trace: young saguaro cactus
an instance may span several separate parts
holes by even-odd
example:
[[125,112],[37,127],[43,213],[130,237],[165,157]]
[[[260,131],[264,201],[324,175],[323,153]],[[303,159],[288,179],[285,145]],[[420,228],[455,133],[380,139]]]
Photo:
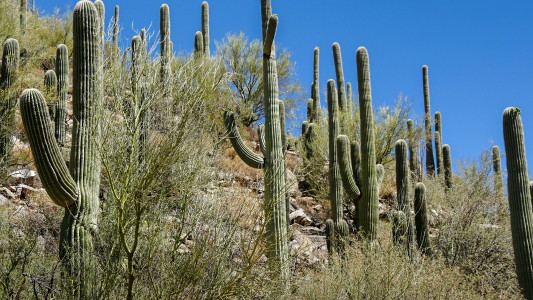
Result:
[[516,272],[519,284],[526,299],[533,299],[533,211],[530,192],[526,157],[525,152],[524,134],[519,108],[510,107],[505,109],[503,116],[503,128],[505,147],[508,176],[508,194],[512,237],[516,268]]
[[403,140],[398,140],[395,145],[396,165],[396,175],[397,197],[397,202],[398,210],[403,212],[407,217],[405,221],[406,222],[405,227],[408,229],[404,233],[406,240],[406,245],[408,254],[411,255],[414,248],[414,232],[413,223],[411,217],[411,207],[409,197],[409,186],[410,188],[408,161],[407,156],[408,152],[407,143]]
[[342,203],[343,195],[343,189],[337,161],[337,148],[336,139],[339,134],[339,110],[336,90],[335,87],[335,81],[331,79],[327,83],[328,119],[329,123],[328,127],[329,131],[329,172],[328,179],[329,177],[330,194],[329,192],[332,214],[332,218],[336,225],[342,219],[343,213],[343,207]]
[[445,144],[442,149],[443,155],[444,176],[446,189],[448,190],[452,189],[453,183],[453,173],[452,166],[450,149],[449,145]]
[[68,49],[64,44],[60,44],[57,48],[56,53],[56,57],[55,72],[57,76],[57,90],[58,94],[56,107],[55,128],[55,137],[60,147],[65,146],[66,132],[65,125],[67,117],[67,103],[69,84],[69,72]]
[[429,91],[428,72],[428,68],[425,64],[422,68],[423,76],[423,89],[424,99],[425,121],[426,159],[426,174],[428,178],[435,176],[435,165],[433,152],[432,139],[432,124],[431,119],[430,100]]
[[426,198],[425,193],[426,191],[424,183],[417,183],[415,187],[414,205],[415,209],[415,215],[416,233],[418,248],[423,253],[427,255],[432,255],[431,244],[429,239],[429,235],[427,215]]
[[201,14],[202,30],[201,32],[203,37],[203,50],[204,56],[208,58],[210,57],[209,38],[209,6],[208,4],[205,0],[202,4]]
[[49,70],[45,73],[44,82],[45,90],[45,94],[49,100],[48,103],[49,112],[50,116],[50,119],[53,123],[55,120],[56,109],[57,99],[57,78],[56,74],[53,70]]
[[355,201],[360,201],[359,206],[359,223],[363,231],[364,235],[373,241],[377,238],[379,221],[378,208],[378,194],[384,171],[383,166],[376,165],[375,148],[375,138],[372,105],[368,52],[364,47],[360,47],[356,53],[358,83],[361,124],[361,184],[358,186],[356,182],[350,157],[350,150],[348,136],[342,135],[337,137],[337,145],[339,166],[344,188],[350,197]]
[[82,272],[85,267],[83,266],[92,253],[93,241],[92,235],[97,231],[99,210],[100,162],[97,146],[100,138],[98,113],[101,107],[103,95],[99,81],[102,75],[100,34],[86,34],[97,32],[100,25],[98,13],[93,3],[86,0],[76,3],[73,14],[73,61],[73,106],[74,118],[73,137],[70,161],[70,172],[68,171],[52,132],[45,101],[41,93],[33,89],[24,91],[21,98],[21,113],[24,126],[42,183],[53,202],[66,208],[61,228],[60,247],[60,257],[65,258],[67,263]]
[[16,39],[8,38],[4,44],[2,56],[2,63],[0,73],[0,125],[0,161],[3,165],[7,165],[11,157],[13,145],[12,141],[15,113],[15,107],[17,102],[16,91],[12,86],[15,82],[17,78],[19,65],[19,44]]
[[202,57],[204,53],[203,37],[202,33],[203,32],[197,31],[195,35],[194,50],[194,57],[197,58]]
[[500,151],[498,146],[493,146],[493,164],[494,190],[499,198],[499,199],[503,199],[504,195],[503,184],[503,177],[502,173],[501,164]]
[[264,169],[265,179],[265,188],[264,207],[267,225],[267,252],[269,259],[270,267],[288,284],[289,271],[288,267],[287,220],[284,167],[285,160],[283,153],[284,143],[282,139],[281,124],[278,99],[278,84],[277,71],[274,47],[274,37],[277,29],[278,17],[271,14],[270,0],[261,0],[261,9],[263,32],[263,67],[265,120],[264,133],[266,146],[265,159],[260,157],[245,146],[236,129],[232,111],[226,111],[224,116],[230,139],[234,148],[243,161],[252,167]]

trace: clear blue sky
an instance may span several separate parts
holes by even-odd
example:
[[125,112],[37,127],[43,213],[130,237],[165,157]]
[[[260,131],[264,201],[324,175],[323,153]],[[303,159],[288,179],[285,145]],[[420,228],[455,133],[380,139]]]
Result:
[[[504,151],[502,120],[503,109],[512,106],[521,108],[530,167],[533,163],[533,1],[460,1],[456,0],[436,1],[340,1],[296,0],[290,1],[272,0],[273,12],[280,16],[276,42],[292,51],[299,79],[309,89],[312,78],[313,48],[320,47],[320,89],[325,88],[327,80],[335,77],[331,45],[337,41],[341,47],[346,82],[356,83],[355,51],[361,45],[369,50],[374,105],[382,103],[391,105],[400,92],[414,102],[414,112],[423,115],[422,66],[428,64],[432,115],[438,110],[442,112],[443,128],[443,142],[450,145],[453,159],[464,157],[477,157],[483,147],[488,148],[491,140]],[[244,31],[251,39],[261,38],[260,0],[211,0],[210,4],[210,26],[211,52],[215,50],[214,40],[221,40],[227,33]],[[159,8],[163,1],[105,0],[107,23],[112,18],[115,4],[120,6],[120,23],[123,27],[122,40],[125,45],[135,35],[133,30],[151,26],[157,32],[159,28]],[[171,17],[171,37],[175,48],[192,52],[195,32],[201,29],[200,17],[202,0],[168,1]],[[56,7],[63,9],[68,5],[73,8],[76,0],[37,0],[37,7],[49,14]],[[306,118],[303,108],[299,116]],[[322,107],[327,106],[322,95]]]

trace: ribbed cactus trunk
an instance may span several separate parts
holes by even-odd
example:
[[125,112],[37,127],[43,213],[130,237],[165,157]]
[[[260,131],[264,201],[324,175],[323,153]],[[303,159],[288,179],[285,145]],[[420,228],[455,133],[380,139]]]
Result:
[[113,51],[117,51],[115,50],[118,49],[118,43],[119,19],[119,6],[117,5],[115,5],[114,15],[113,24],[113,35],[112,39],[113,47]]
[[348,82],[347,85],[347,111],[349,120],[352,120],[352,99],[353,96],[352,91],[352,86],[350,82]]
[[500,151],[498,146],[493,146],[493,168],[494,186],[494,190],[496,194],[499,199],[503,199],[504,197],[504,191],[503,176],[502,172],[501,165]]
[[197,31],[195,35],[194,48],[194,56],[195,58],[199,58],[203,56],[204,55],[204,51],[203,38],[202,32],[198,31]]
[[426,160],[426,177],[430,178],[435,176],[435,164],[433,152],[432,139],[432,126],[430,104],[429,84],[428,79],[428,67],[424,65],[422,69],[423,73],[423,86],[424,102],[425,118],[425,122]]
[[443,157],[444,175],[446,190],[448,190],[452,189],[453,185],[453,174],[451,157],[450,148],[447,144],[442,147]]
[[93,3],[97,10],[100,22],[99,32],[100,34],[101,43],[102,51],[104,50],[105,44],[105,6],[102,0],[97,0]]
[[160,47],[160,60],[161,64],[160,75],[160,80],[161,84],[165,87],[165,96],[168,96],[169,91],[166,87],[169,85],[170,75],[170,57],[171,53],[170,38],[170,25],[169,8],[167,4],[163,4],[160,8],[160,40],[161,38]]
[[338,43],[334,43],[332,46],[334,62],[337,83],[338,103],[340,112],[342,117],[341,120],[341,134],[347,134],[345,130],[345,120],[348,120],[349,116],[348,111],[347,97],[346,93],[342,61],[340,46]]
[[416,233],[418,248],[423,253],[427,255],[432,255],[431,245],[429,237],[429,230],[427,216],[426,197],[425,193],[426,193],[425,185],[422,183],[417,183],[415,187],[414,205],[415,211],[415,215]]
[[57,48],[56,53],[56,63],[55,67],[57,78],[57,91],[58,93],[56,109],[55,128],[55,137],[59,146],[62,147],[65,145],[66,135],[66,130],[65,126],[67,117],[67,103],[69,84],[69,72],[68,49],[64,44],[60,44]]
[[378,235],[379,220],[378,195],[378,184],[376,166],[374,125],[372,107],[371,86],[370,79],[369,58],[366,48],[359,47],[356,54],[358,82],[359,99],[361,131],[361,167],[362,179],[361,200],[359,211],[360,224],[364,234],[372,241],[376,240]]
[[329,123],[328,127],[329,131],[329,175],[328,175],[330,191],[331,217],[336,225],[342,219],[343,213],[343,207],[342,203],[343,195],[343,188],[337,161],[337,150],[336,139],[340,132],[339,119],[339,109],[337,97],[337,93],[335,87],[335,81],[331,79],[327,81],[327,92],[328,114]]
[[20,25],[22,34],[24,34],[27,26],[27,14],[28,4],[27,0],[20,0]]
[[48,98],[48,103],[47,103],[49,111],[51,123],[55,121],[57,98],[57,78],[56,73],[52,70],[48,70],[45,74],[44,81],[45,93],[47,100]]
[[519,109],[511,107],[504,110],[503,119],[503,128],[506,156],[508,175],[508,193],[512,235],[517,277],[525,299],[533,299],[533,211],[530,192],[528,187],[529,183],[527,164],[525,151],[524,134]]
[[202,25],[203,47],[203,52],[205,57],[208,58],[210,57],[209,32],[209,6],[208,4],[205,0],[202,4],[202,7],[201,12],[202,14],[201,19]]
[[52,132],[44,98],[37,90],[26,90],[21,97],[21,113],[25,130],[27,134],[38,171],[44,186],[53,202],[66,208],[61,228],[60,247],[60,256],[68,268],[78,289],[76,293],[78,298],[87,298],[85,287],[93,285],[89,282],[94,279],[90,270],[92,264],[93,242],[92,235],[97,232],[99,211],[100,161],[97,146],[100,139],[100,127],[99,123],[103,94],[101,80],[103,71],[102,66],[101,37],[99,33],[100,21],[96,7],[89,1],[79,1],[73,11],[73,58],[74,62],[73,75],[73,98],[74,124],[69,173],[67,170]]
[[440,175],[443,173],[443,152],[442,148],[440,132],[436,130],[434,136],[435,151],[437,164],[437,174]]
[[4,44],[2,56],[2,62],[0,74],[0,94],[1,98],[0,109],[0,163],[4,168],[8,166],[10,161],[13,149],[13,139],[12,137],[14,128],[15,108],[17,101],[16,89],[11,88],[17,79],[19,64],[19,44],[17,40],[10,38],[9,37]]
[[319,48],[315,46],[314,53],[313,76],[312,92],[313,106],[314,114],[313,123],[321,123],[322,119],[322,114],[320,102],[320,97],[319,74]]
[[407,119],[407,128],[409,144],[409,163],[411,174],[411,178],[412,182],[420,182],[419,169],[420,163],[419,165],[418,148],[418,141],[415,140],[414,133],[414,127],[412,119]]
[[409,197],[409,190],[410,184],[409,180],[408,155],[407,143],[403,140],[398,140],[395,145],[396,167],[397,204],[398,210],[403,211],[406,217],[405,222],[406,222],[405,227],[407,231],[402,234],[405,236],[407,253],[411,257],[414,247],[414,230],[411,215],[411,207]]
[[313,113],[314,115],[313,106],[313,99],[309,99],[307,103],[307,121],[311,123],[313,122]]

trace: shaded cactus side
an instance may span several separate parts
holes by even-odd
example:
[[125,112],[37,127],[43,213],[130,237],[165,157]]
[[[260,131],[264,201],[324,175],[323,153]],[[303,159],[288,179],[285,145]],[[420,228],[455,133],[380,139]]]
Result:
[[494,190],[499,199],[503,199],[504,197],[504,189],[503,176],[502,172],[501,165],[500,151],[498,146],[493,146],[493,168],[494,186]]
[[416,233],[418,249],[423,253],[427,255],[432,255],[431,245],[429,237],[429,230],[427,217],[426,196],[426,191],[424,183],[417,183],[415,187],[414,205],[415,211],[415,215]]
[[6,167],[9,163],[13,149],[13,138],[12,138],[14,126],[15,108],[17,101],[16,89],[12,88],[12,86],[17,79],[19,66],[19,44],[17,40],[10,38],[9,37],[4,44],[2,56],[2,62],[0,74],[0,122],[0,161]]
[[45,74],[44,80],[45,94],[48,100],[47,104],[49,111],[50,118],[51,122],[55,121],[57,98],[57,80],[56,73],[52,70],[48,70]]
[[202,4],[201,15],[202,31],[201,31],[203,38],[203,52],[205,56],[205,57],[209,58],[210,56],[209,34],[209,6],[208,4],[205,0]]
[[429,93],[428,72],[428,68],[425,64],[422,68],[423,74],[423,86],[424,102],[425,118],[425,122],[426,160],[426,176],[429,178],[435,176],[435,165],[433,152],[432,139],[432,124],[431,120],[430,99]]
[[56,54],[56,59],[55,70],[57,78],[57,90],[58,94],[56,107],[55,128],[55,137],[60,147],[65,146],[66,134],[66,130],[65,126],[67,118],[67,103],[69,84],[69,71],[68,50],[65,45],[62,44],[57,47]]
[[508,107],[503,114],[503,128],[505,147],[508,176],[508,194],[512,236],[515,262],[516,266],[516,272],[519,284],[526,299],[533,299],[533,211],[529,186],[529,182],[525,148],[523,127],[519,109],[512,107]]
[[444,176],[446,189],[448,190],[452,189],[453,185],[453,173],[452,166],[450,148],[447,144],[442,147],[443,153],[443,154]]

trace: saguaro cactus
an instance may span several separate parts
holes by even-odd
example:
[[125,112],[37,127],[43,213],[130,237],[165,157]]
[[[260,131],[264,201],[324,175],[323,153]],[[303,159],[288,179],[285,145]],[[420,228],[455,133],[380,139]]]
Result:
[[442,174],[443,162],[443,153],[442,146],[441,142],[442,142],[440,133],[439,131],[435,131],[434,137],[435,149],[437,165],[437,174],[440,175]]
[[27,22],[27,16],[28,4],[27,0],[20,0],[20,25],[23,35],[26,28]]
[[320,97],[319,74],[319,48],[315,46],[314,53],[313,76],[312,92],[313,106],[314,114],[313,123],[321,123],[322,119],[322,114],[320,101]]
[[167,4],[162,4],[160,8],[160,40],[161,38],[160,47],[160,55],[161,63],[160,76],[161,84],[165,86],[169,84],[170,74],[170,57],[171,53],[170,44],[170,25],[169,8]]
[[194,54],[195,58],[198,58],[203,56],[204,52],[203,39],[202,32],[198,31],[197,31],[195,35],[194,50]]
[[1,69],[0,74],[0,122],[0,161],[3,165],[7,165],[11,157],[13,145],[12,140],[15,112],[15,108],[17,101],[16,89],[11,88],[17,79],[19,64],[19,44],[17,40],[10,38],[6,40],[3,48]]
[[77,2],[73,14],[73,58],[74,62],[73,77],[73,102],[74,118],[73,137],[70,161],[70,173],[63,161],[57,144],[54,139],[44,98],[37,90],[31,89],[24,92],[21,98],[21,113],[25,131],[28,137],[39,175],[46,190],[53,202],[65,208],[65,215],[61,226],[60,257],[66,259],[67,264],[79,272],[84,272],[88,259],[92,253],[92,235],[97,229],[99,210],[100,160],[97,151],[100,136],[98,114],[101,107],[103,95],[99,81],[102,75],[100,35],[87,33],[98,33],[100,22],[96,8],[89,0]]
[[45,74],[44,80],[45,92],[46,97],[47,96],[48,100],[48,104],[47,104],[49,109],[50,119],[53,123],[55,120],[56,109],[57,99],[57,78],[56,73],[52,70],[48,70]]
[[347,112],[349,116],[348,116],[351,121],[352,117],[352,86],[350,82],[348,82],[347,85]]
[[422,183],[417,183],[415,187],[415,195],[414,199],[415,215],[416,233],[418,248],[423,253],[429,255],[432,253],[430,240],[429,239],[429,234],[427,216],[426,200],[425,191],[425,185]]
[[500,151],[498,146],[493,146],[493,168],[494,186],[494,190],[499,198],[503,199],[504,195],[503,184],[503,178],[501,166]]
[[117,5],[115,5],[114,17],[113,22],[113,35],[112,39],[113,47],[113,51],[117,51],[115,50],[118,49],[118,42],[119,20],[119,6]]
[[226,111],[224,116],[230,139],[234,148],[243,161],[252,167],[264,169],[265,179],[265,188],[264,207],[267,225],[267,252],[271,268],[275,270],[282,279],[288,279],[289,273],[288,267],[287,222],[286,210],[284,165],[282,132],[278,99],[278,84],[274,45],[274,37],[276,32],[278,20],[277,16],[271,13],[270,0],[261,0],[261,10],[263,30],[263,66],[265,121],[264,131],[266,148],[265,159],[260,157],[245,146],[236,129],[232,111]]
[[67,117],[67,103],[69,84],[69,72],[68,49],[63,43],[57,47],[56,54],[56,62],[55,67],[57,78],[57,90],[58,94],[56,107],[55,130],[55,137],[60,147],[65,145],[66,134],[65,125]]
[[328,118],[329,120],[328,130],[329,128],[329,172],[328,179],[329,177],[330,194],[329,192],[332,214],[332,218],[336,225],[342,219],[343,211],[342,201],[343,197],[343,189],[337,161],[337,150],[336,139],[339,134],[339,110],[336,90],[335,87],[335,81],[331,79],[327,83]]
[[100,22],[99,32],[101,36],[100,40],[101,38],[102,52],[105,45],[105,6],[102,0],[97,0],[94,2],[94,6],[96,7],[100,21]]
[[419,145],[417,140],[415,140],[414,133],[413,120],[408,118],[407,123],[407,128],[409,144],[409,163],[411,174],[411,178],[412,182],[419,182],[421,178],[419,173],[420,173],[419,169],[420,167],[418,153],[418,147]]
[[424,99],[425,121],[425,126],[426,148],[426,174],[428,178],[435,176],[435,165],[433,152],[432,139],[432,124],[431,120],[430,99],[429,93],[428,72],[428,68],[425,64],[422,68],[423,74],[423,87]]
[[357,63],[358,85],[361,122],[361,185],[356,183],[349,151],[349,141],[347,137],[343,135],[337,137],[337,147],[339,158],[338,158],[341,177],[343,181],[343,187],[351,198],[355,201],[360,201],[359,206],[359,223],[365,235],[372,241],[377,238],[379,217],[378,212],[378,193],[384,171],[381,165],[376,166],[375,149],[375,139],[372,106],[368,52],[364,47],[360,47],[357,51],[356,57]]
[[443,155],[443,163],[444,169],[445,185],[447,190],[451,189],[453,185],[453,173],[452,166],[450,149],[449,145],[445,144],[442,149]]
[[407,143],[403,140],[398,140],[395,145],[396,163],[396,175],[397,197],[397,209],[404,212],[407,217],[405,221],[407,230],[403,233],[406,237],[406,244],[407,252],[411,255],[414,245],[414,232],[413,223],[411,217],[411,207],[409,197],[409,186],[410,188],[408,161],[407,156],[408,152]]
[[210,56],[209,39],[209,6],[208,4],[205,0],[202,4],[202,14],[201,19],[202,25],[203,47],[203,54],[204,52],[205,57],[209,58]]
[[344,77],[342,64],[342,60],[340,46],[337,42],[332,45],[332,46],[335,70],[336,74],[337,86],[339,109],[343,116],[347,114],[347,99],[345,87]]
[[503,112],[503,127],[507,166],[508,174],[508,194],[512,236],[517,275],[519,284],[526,299],[533,299],[533,214],[531,196],[528,186],[529,182],[526,157],[525,152],[524,135],[519,108],[509,107]]

